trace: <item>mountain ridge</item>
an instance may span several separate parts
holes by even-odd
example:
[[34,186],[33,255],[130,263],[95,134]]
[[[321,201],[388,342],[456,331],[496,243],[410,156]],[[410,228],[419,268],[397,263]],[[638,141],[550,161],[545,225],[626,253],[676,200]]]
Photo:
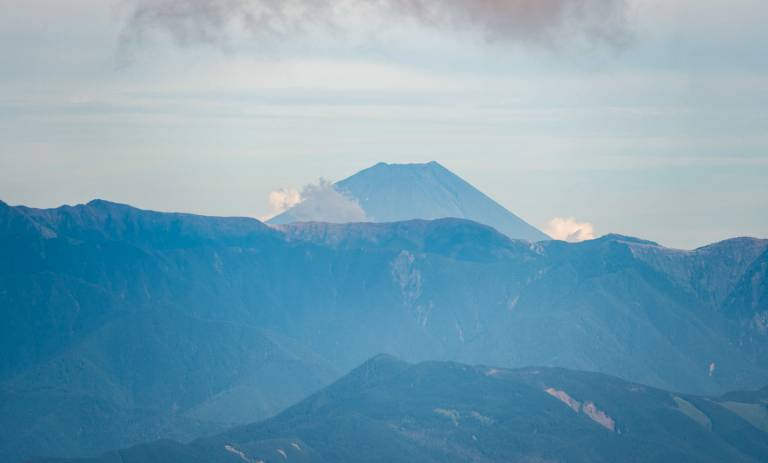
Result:
[[670,390],[709,395],[759,387],[768,382],[768,337],[764,329],[763,281],[766,240],[738,240],[699,251],[671,250],[639,240],[613,236],[577,244],[513,240],[486,225],[460,219],[338,225],[291,225],[282,231],[255,221],[161,213],[115,207],[105,216],[99,203],[78,209],[36,210],[0,206],[0,309],[4,322],[0,327],[0,429],[4,430],[0,459],[13,462],[33,453],[81,456],[163,437],[184,441],[234,425],[266,418],[326,385],[377,352],[387,352],[412,362],[431,359],[513,367],[539,365],[597,371]]
[[[721,399],[673,393],[599,374],[556,368],[531,367],[512,369],[438,361],[408,363],[389,355],[379,355],[364,362],[339,380],[267,421],[237,427],[218,435],[181,445],[166,441],[109,453],[97,458],[70,461],[74,463],[172,463],[178,461],[206,461],[212,463],[243,461],[300,461],[304,462],[407,461],[418,463],[474,461],[489,463],[514,461],[581,462],[639,461],[664,463],[681,461],[712,462],[758,462],[768,458],[768,429],[762,430],[746,408],[761,406],[759,392],[735,393]],[[47,463],[66,460],[38,460]]]

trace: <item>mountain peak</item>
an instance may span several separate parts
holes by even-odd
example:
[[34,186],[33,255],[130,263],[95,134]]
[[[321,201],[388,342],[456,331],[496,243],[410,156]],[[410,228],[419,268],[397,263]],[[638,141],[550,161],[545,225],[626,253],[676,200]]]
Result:
[[614,233],[610,233],[600,237],[595,240],[600,241],[617,241],[635,244],[638,244],[654,246],[661,246],[657,243],[652,241],[621,234]]
[[[372,174],[387,175],[427,175],[441,173],[445,173],[453,175],[450,171],[435,160],[423,163],[394,163],[380,162],[368,168],[364,169],[351,177],[352,178],[358,175]],[[347,178],[338,183],[346,182]]]
[[394,355],[385,353],[380,353],[370,358],[357,368],[362,368],[367,367],[369,368],[374,367],[378,368],[385,367],[409,365],[410,364]]
[[87,206],[102,207],[109,207],[116,206],[127,207],[131,207],[124,204],[114,202],[99,198],[95,198],[90,201],[86,204]]
[[701,252],[716,252],[717,250],[726,249],[748,248],[755,247],[763,248],[768,244],[768,240],[759,238],[742,236],[743,237],[736,237],[727,239],[700,247],[695,250]]
[[375,164],[372,168],[389,167],[437,167],[445,168],[438,162],[434,160],[428,162],[420,163],[417,162],[413,163],[395,163],[379,162]]
[[340,389],[351,387],[359,387],[363,385],[369,386],[393,377],[412,366],[411,364],[392,355],[388,354],[379,354],[369,359],[359,366],[355,368],[344,378],[337,382],[336,387]]
[[98,198],[97,198],[90,201],[83,206],[85,207],[99,209],[107,211],[109,210],[114,211],[139,211],[136,207],[126,204],[114,202]]
[[[430,220],[444,218],[457,218],[470,220],[490,226],[511,238],[533,241],[549,240],[548,236],[524,221],[436,161],[424,163],[398,164],[379,163],[339,182],[334,185],[337,190],[363,212],[369,222],[397,222],[416,219]],[[303,217],[298,220],[293,216],[293,208],[269,221],[275,225],[298,221],[333,221],[329,218],[321,216]],[[328,209],[323,207],[308,207],[302,202],[305,210],[318,211]]]

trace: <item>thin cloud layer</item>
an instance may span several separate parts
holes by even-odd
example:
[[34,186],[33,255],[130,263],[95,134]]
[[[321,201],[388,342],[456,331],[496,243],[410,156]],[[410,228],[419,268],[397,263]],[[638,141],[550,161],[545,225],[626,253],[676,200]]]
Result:
[[167,33],[180,45],[225,45],[234,37],[243,33],[261,43],[304,36],[313,31],[343,29],[349,17],[386,17],[394,23],[413,22],[449,33],[464,31],[477,34],[490,41],[553,45],[565,39],[581,38],[612,46],[622,45],[626,38],[625,22],[626,0],[151,0],[132,0],[130,14],[121,42],[122,52],[133,52],[149,32]]
[[596,237],[593,224],[586,222],[580,222],[573,218],[554,218],[549,221],[545,232],[554,239],[571,242],[578,242],[593,239]]

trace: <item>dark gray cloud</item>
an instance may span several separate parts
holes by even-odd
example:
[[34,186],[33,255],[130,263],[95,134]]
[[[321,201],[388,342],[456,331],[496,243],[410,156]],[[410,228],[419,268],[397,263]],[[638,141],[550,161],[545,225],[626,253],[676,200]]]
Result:
[[151,30],[160,30],[168,33],[183,46],[201,43],[222,43],[234,29],[243,29],[259,39],[275,38],[304,32],[308,25],[330,19],[334,9],[331,2],[326,0],[134,0],[131,14],[128,25],[124,33],[124,40],[140,40],[144,34]]
[[498,41],[552,43],[564,39],[582,37],[615,45],[623,41],[626,35],[625,26],[626,2],[622,0],[386,0],[389,7],[406,17],[417,19],[425,24],[446,29],[479,31],[487,40]]
[[129,53],[137,47],[149,32],[160,32],[168,34],[180,45],[210,44],[224,46],[235,36],[241,37],[244,32],[249,38],[259,41],[273,41],[304,36],[314,31],[338,28],[351,13],[365,11],[393,22],[415,22],[450,33],[455,32],[475,33],[490,41],[550,45],[555,45],[562,41],[586,39],[611,46],[621,45],[626,37],[625,22],[626,0],[155,0],[130,0],[132,7],[121,45],[122,50]]

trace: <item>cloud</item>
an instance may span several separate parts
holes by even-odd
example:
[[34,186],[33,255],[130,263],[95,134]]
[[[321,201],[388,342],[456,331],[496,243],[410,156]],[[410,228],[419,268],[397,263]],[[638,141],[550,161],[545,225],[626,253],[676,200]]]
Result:
[[270,205],[277,214],[287,211],[287,222],[300,222],[315,221],[337,223],[362,222],[367,220],[365,212],[356,200],[336,189],[330,181],[321,178],[316,184],[310,184],[305,186],[300,193],[294,189],[282,189],[271,192],[269,196]]
[[447,29],[479,31],[489,41],[530,42],[550,44],[575,35],[582,36],[612,45],[618,45],[626,39],[626,2],[622,0],[391,0],[386,3],[403,17],[419,19],[423,24]]
[[301,201],[301,195],[298,190],[291,188],[283,188],[270,192],[268,199],[272,216],[279,214],[296,205]]
[[171,36],[178,44],[187,46],[204,44],[223,46],[242,34],[261,43],[275,43],[321,31],[345,30],[351,18],[385,18],[391,25],[409,22],[450,33],[458,31],[475,33],[490,41],[550,45],[575,38],[581,38],[612,46],[622,45],[626,40],[626,20],[627,0],[129,0],[131,7],[128,20],[121,39],[121,50],[128,56],[141,44],[148,33],[160,32]]
[[545,232],[554,239],[572,242],[578,242],[595,238],[595,236],[593,224],[586,222],[579,222],[573,218],[554,218],[549,221]]

